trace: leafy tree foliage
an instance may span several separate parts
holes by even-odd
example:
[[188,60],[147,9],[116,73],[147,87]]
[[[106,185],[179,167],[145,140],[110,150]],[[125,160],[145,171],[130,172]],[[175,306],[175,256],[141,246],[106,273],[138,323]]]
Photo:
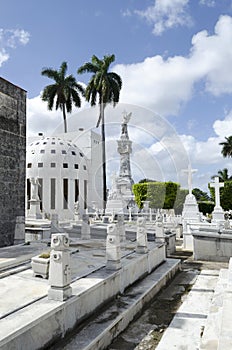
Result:
[[223,169],[218,171],[217,175],[214,175],[210,178],[214,179],[215,177],[219,177],[219,181],[222,182],[228,181],[232,180],[232,176],[229,176],[228,171],[228,169],[226,168]]
[[232,136],[228,136],[230,137],[225,137],[225,140],[227,140],[218,144],[222,146],[223,146],[221,152],[224,158],[225,157],[232,157]]
[[210,201],[211,199],[209,195],[208,196],[207,192],[204,192],[198,188],[194,188],[192,191],[192,192],[195,197],[197,201]]
[[156,180],[149,179],[147,178],[143,178],[145,179],[141,179],[138,183],[145,183],[152,182],[156,182]]
[[73,75],[66,76],[67,70],[67,63],[63,62],[61,65],[59,71],[52,68],[44,68],[41,73],[42,75],[54,80],[56,83],[46,86],[44,89],[41,96],[42,100],[47,102],[48,109],[52,110],[55,103],[55,110],[59,108],[63,111],[64,128],[64,132],[67,133],[67,127],[66,112],[71,113],[73,103],[77,107],[81,107],[81,100],[79,94],[84,95],[84,88],[78,83]]
[[139,208],[142,208],[144,200],[150,201],[150,208],[159,208],[170,209],[174,208],[175,203],[177,195],[180,185],[176,183],[170,182],[148,182],[146,183],[139,183],[133,185],[133,191],[135,195],[135,200]]
[[109,72],[110,65],[115,61],[115,55],[105,55],[101,60],[97,56],[93,55],[91,61],[84,64],[78,69],[77,74],[92,73],[92,76],[86,88],[85,93],[86,100],[93,106],[99,103],[100,112],[96,127],[98,127],[101,122],[102,145],[102,156],[103,178],[103,208],[105,209],[106,202],[107,198],[106,177],[106,161],[105,138],[105,125],[104,114],[105,108],[107,104],[112,103],[114,107],[119,101],[120,91],[122,86],[122,82],[121,77],[117,74],[113,72]]

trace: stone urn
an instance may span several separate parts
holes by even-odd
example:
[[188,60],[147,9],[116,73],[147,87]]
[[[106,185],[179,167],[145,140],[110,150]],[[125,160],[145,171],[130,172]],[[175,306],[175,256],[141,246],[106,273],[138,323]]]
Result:
[[36,277],[40,277],[46,279],[48,279],[49,273],[50,257],[50,253],[43,253],[45,254],[38,255],[34,257],[32,257],[31,262],[31,264],[33,272],[33,276]]

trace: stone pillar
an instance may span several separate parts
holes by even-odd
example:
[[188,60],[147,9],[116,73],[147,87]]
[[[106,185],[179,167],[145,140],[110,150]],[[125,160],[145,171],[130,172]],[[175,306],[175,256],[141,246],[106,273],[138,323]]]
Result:
[[15,242],[20,241],[25,239],[25,217],[23,216],[18,216],[16,217],[15,234]]
[[106,264],[106,268],[112,270],[117,270],[121,268],[121,258],[120,241],[120,237],[116,224],[109,224],[107,228],[106,252],[106,260],[107,260]]
[[70,259],[69,242],[69,238],[68,234],[52,234],[51,245],[52,250],[50,256],[49,279],[49,283],[50,287],[48,291],[48,299],[60,301],[63,301],[69,298],[72,294],[72,289],[70,286],[71,280]]
[[30,206],[28,214],[28,218],[33,219],[42,219],[42,214],[40,208],[40,200],[32,199],[30,201],[29,199]]
[[156,229],[155,233],[156,231],[156,239],[160,239],[162,238],[163,240],[164,236],[164,229],[163,225],[162,216],[158,216],[155,224]]
[[141,217],[137,219],[137,234],[136,238],[137,242],[136,252],[139,253],[147,253],[148,249],[147,238],[146,221],[147,220],[143,217]]
[[119,233],[120,239],[121,242],[125,242],[126,241],[125,228],[124,215],[122,214],[118,214],[117,217],[117,229]]
[[52,214],[51,217],[51,234],[54,233],[60,232],[59,227],[59,219],[58,214]]
[[85,214],[83,214],[82,217],[81,235],[81,239],[87,240],[91,238],[90,231],[90,226],[89,215]]

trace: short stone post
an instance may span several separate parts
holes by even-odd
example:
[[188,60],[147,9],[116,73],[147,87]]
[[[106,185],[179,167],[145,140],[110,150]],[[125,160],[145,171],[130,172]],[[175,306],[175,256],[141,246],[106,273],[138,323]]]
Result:
[[155,228],[156,226],[156,239],[164,238],[164,229],[163,224],[162,215],[158,215],[156,219]]
[[120,239],[121,242],[125,242],[126,240],[125,228],[124,215],[122,214],[118,214],[117,217],[117,229],[119,233]]
[[81,235],[81,239],[87,240],[91,238],[90,231],[90,226],[89,215],[85,214],[83,214],[82,217]]
[[111,224],[107,226],[107,230],[106,251],[106,260],[107,260],[106,264],[106,268],[112,270],[117,270],[121,268],[121,259],[120,240],[120,236],[116,224]]
[[69,238],[68,234],[52,234],[51,245],[52,250],[51,251],[50,256],[49,279],[49,283],[50,287],[48,291],[48,299],[60,301],[63,301],[69,298],[72,294],[72,289],[70,286],[71,280],[70,259],[69,242]]
[[147,253],[148,249],[147,236],[146,224],[146,220],[145,217],[139,217],[137,220],[137,233],[136,237],[137,243],[136,252],[139,253]]
[[52,214],[51,217],[51,234],[54,233],[60,232],[59,227],[59,223],[58,214]]

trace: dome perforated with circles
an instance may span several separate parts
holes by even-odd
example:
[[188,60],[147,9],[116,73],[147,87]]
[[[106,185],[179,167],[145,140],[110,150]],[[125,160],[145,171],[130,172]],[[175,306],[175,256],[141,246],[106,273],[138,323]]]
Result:
[[64,140],[58,137],[44,137],[39,140],[32,142],[27,148],[27,168],[67,168],[70,170],[72,169],[87,170],[87,163],[84,155],[78,147],[73,143],[69,141]]

